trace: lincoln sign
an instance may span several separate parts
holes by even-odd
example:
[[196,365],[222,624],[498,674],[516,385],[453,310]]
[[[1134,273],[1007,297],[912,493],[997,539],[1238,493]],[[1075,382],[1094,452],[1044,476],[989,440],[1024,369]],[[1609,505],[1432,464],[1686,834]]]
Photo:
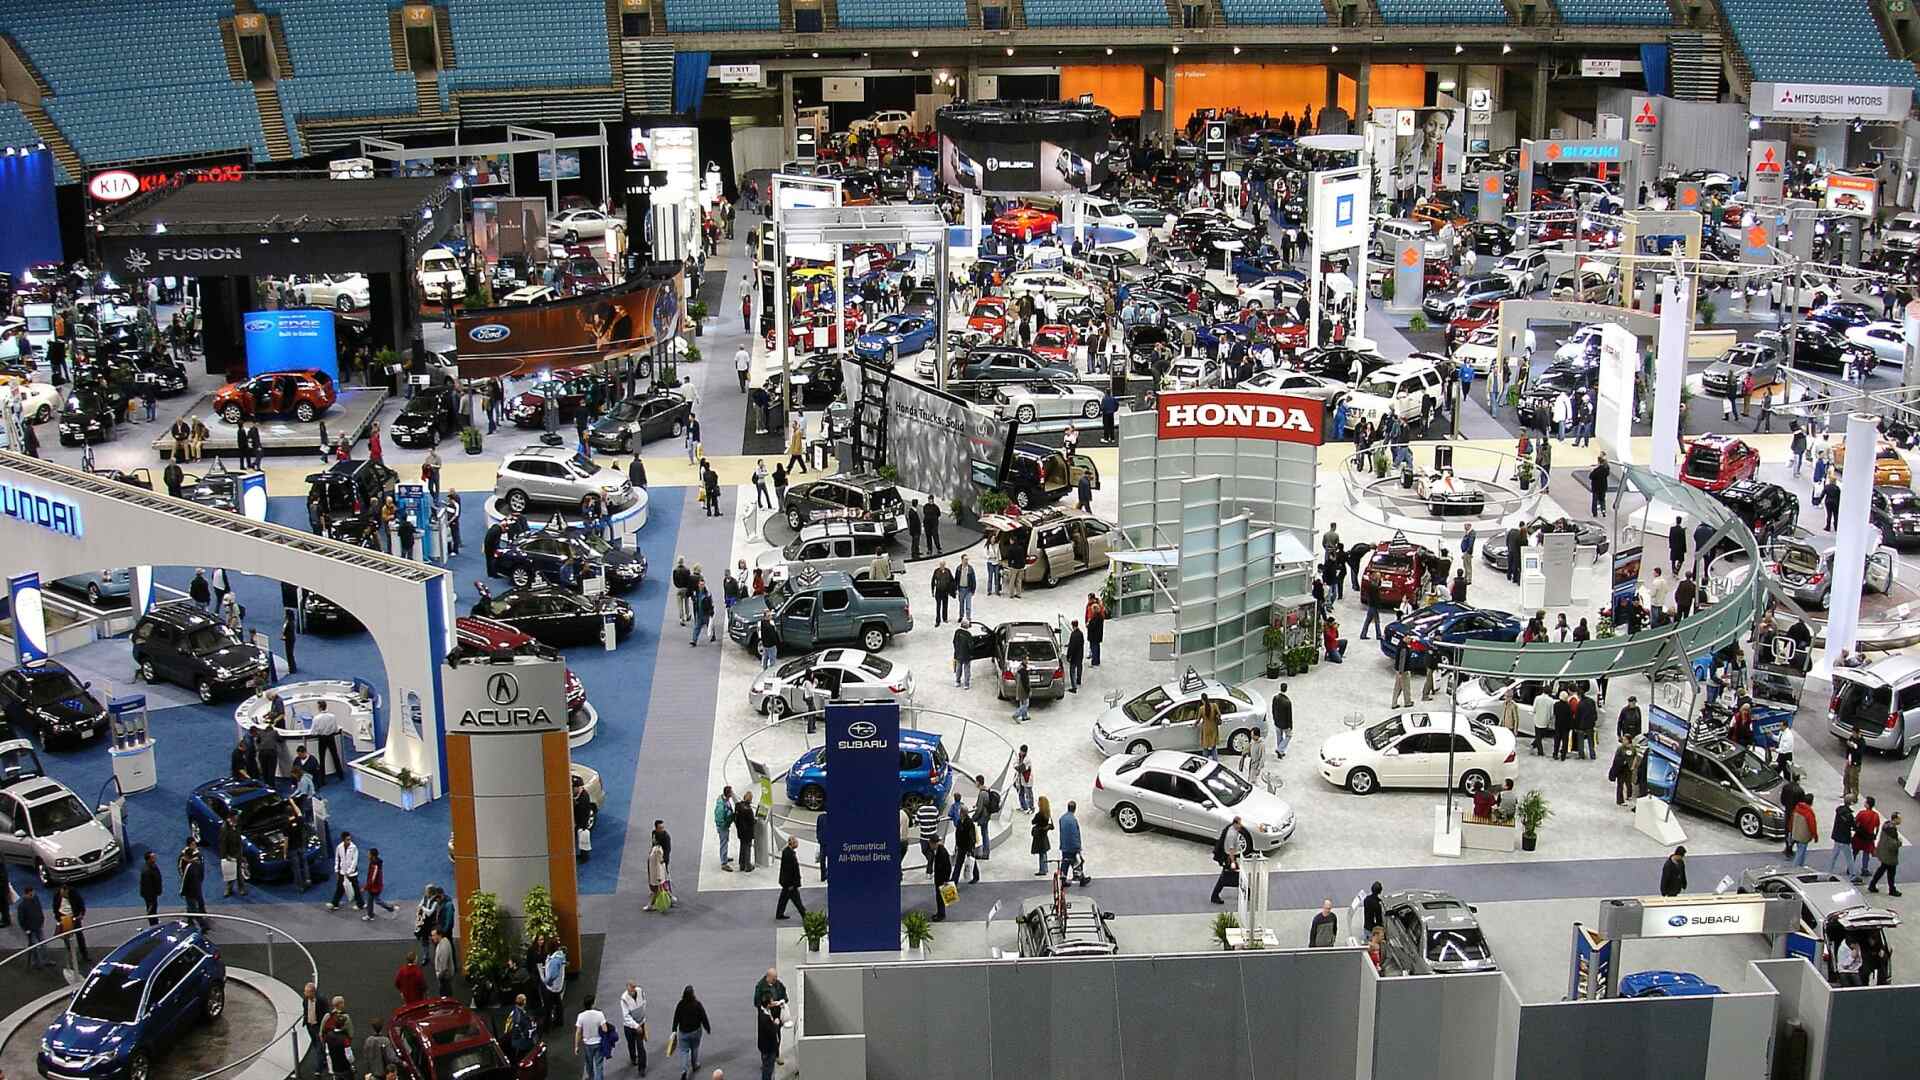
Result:
[[1324,403],[1314,399],[1247,391],[1172,391],[1159,396],[1157,434],[1160,439],[1217,438],[1244,438],[1318,445],[1324,441]]

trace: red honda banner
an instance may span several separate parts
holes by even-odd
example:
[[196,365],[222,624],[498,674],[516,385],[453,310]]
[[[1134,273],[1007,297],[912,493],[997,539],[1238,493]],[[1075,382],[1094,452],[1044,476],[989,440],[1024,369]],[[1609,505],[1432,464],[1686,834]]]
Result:
[[1235,390],[1198,390],[1163,392],[1158,399],[1158,437],[1162,439],[1208,438],[1248,438],[1318,445],[1324,442],[1324,406],[1320,400],[1280,394]]

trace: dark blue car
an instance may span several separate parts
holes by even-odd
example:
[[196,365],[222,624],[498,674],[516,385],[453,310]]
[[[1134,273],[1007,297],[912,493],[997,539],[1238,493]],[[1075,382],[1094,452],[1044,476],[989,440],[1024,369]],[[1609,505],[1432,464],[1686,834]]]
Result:
[[547,530],[531,531],[513,539],[504,539],[496,555],[494,576],[507,578],[518,588],[541,580],[578,587],[573,578],[572,562],[577,557],[589,563],[602,562],[606,568],[608,590],[616,592],[629,591],[643,579],[648,564],[641,553],[612,543],[576,526],[557,533]]
[[[204,845],[216,848],[227,814],[237,817],[249,877],[257,881],[291,880],[294,870],[287,851],[288,800],[259,781],[226,777],[207,782],[194,789],[187,802],[188,833]],[[319,835],[309,834],[306,855],[311,878],[324,881],[332,872],[330,855]]]
[[897,358],[918,353],[930,345],[935,332],[935,319],[927,314],[895,313],[886,316],[870,325],[869,329],[857,336],[854,343],[854,353],[859,359],[892,361]]
[[1413,612],[1407,618],[1388,625],[1379,638],[1383,654],[1392,659],[1403,637],[1407,639],[1410,647],[1409,670],[1423,671],[1439,662],[1450,647],[1465,642],[1514,642],[1523,630],[1522,622],[1509,613],[1450,602],[1441,602]]
[[[944,805],[953,785],[952,767],[940,735],[909,729],[899,731],[901,802],[904,808],[931,800],[936,806]],[[822,811],[827,806],[828,784],[824,747],[815,747],[802,754],[791,767],[786,775],[787,795],[790,802],[809,810]]]
[[1720,986],[1708,982],[1693,973],[1666,970],[1649,970],[1626,975],[1621,978],[1619,986],[1621,996],[1628,998],[1702,996],[1716,995],[1724,992]]
[[81,741],[103,732],[107,726],[104,706],[90,692],[90,683],[79,680],[63,665],[51,659],[15,668],[0,676],[0,714],[12,732],[23,736],[28,732],[36,733],[42,746],[47,747],[55,740]]
[[198,1020],[217,1020],[224,1012],[226,970],[214,943],[185,921],[175,921],[141,930],[92,969],[64,1011],[46,1029],[36,1061],[39,1074],[49,1080],[149,1080],[155,1058]]

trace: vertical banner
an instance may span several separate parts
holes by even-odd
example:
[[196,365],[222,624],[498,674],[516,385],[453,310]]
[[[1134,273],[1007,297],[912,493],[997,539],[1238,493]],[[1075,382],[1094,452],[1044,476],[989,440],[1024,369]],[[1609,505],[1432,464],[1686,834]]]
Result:
[[9,611],[13,627],[17,660],[21,665],[43,660],[49,657],[41,583],[37,571],[13,576],[8,579]]
[[[1641,165],[1638,176],[1650,180],[1660,175],[1663,156],[1663,98],[1649,96],[1632,96],[1631,101],[1630,124],[1630,139],[1641,146]],[[1623,199],[1633,200],[1638,193],[1622,190]]]
[[1567,998],[1571,1000],[1594,1000],[1605,996],[1610,981],[1614,942],[1576,921],[1573,928],[1573,953]]
[[1648,467],[1655,473],[1678,480],[1680,397],[1687,362],[1686,351],[1692,323],[1692,313],[1685,282],[1671,274],[1660,281],[1659,286],[1663,293],[1654,369],[1654,409],[1653,432]]
[[1902,321],[1904,344],[1901,386],[1913,386],[1920,383],[1920,299],[1907,302],[1902,312]]
[[1612,575],[1611,600],[1616,605],[1633,596],[1638,591],[1642,568],[1643,548],[1638,545],[1616,549],[1612,555]]
[[1393,267],[1394,283],[1394,297],[1391,306],[1394,310],[1417,310],[1422,306],[1424,297],[1424,244],[1422,240],[1403,238],[1397,241]]
[[238,479],[238,504],[241,515],[256,521],[267,521],[268,492],[264,472],[253,471],[241,475]]
[[1845,428],[1845,461],[1853,465],[1840,476],[1841,497],[1835,537],[1833,572],[1824,657],[1827,669],[1831,671],[1851,643],[1856,642],[1867,556],[1880,544],[1879,530],[1870,522],[1870,504],[1877,470],[1862,465],[1874,460],[1880,438],[1876,416],[1863,412],[1847,413]]
[[1784,194],[1784,167],[1786,159],[1786,144],[1782,141],[1758,140],[1749,143],[1749,162],[1747,189],[1751,201],[1759,203],[1780,203]]
[[868,704],[830,704],[826,710],[825,763],[833,787],[829,805],[820,820],[820,839],[827,867],[829,932],[835,952],[893,952],[899,948],[901,914],[898,845],[900,800],[899,752],[900,708],[895,702]]
[[1741,260],[1745,262],[1771,263],[1773,259],[1772,249],[1776,239],[1777,219],[1772,212],[1754,214],[1752,223],[1741,226],[1742,246]]
[[1506,213],[1504,174],[1499,172],[1488,172],[1481,175],[1478,182],[1479,195],[1477,221],[1484,223],[1498,223]]
[[1648,734],[1650,752],[1646,772],[1648,792],[1664,801],[1671,803],[1673,799],[1685,746],[1689,736],[1690,722],[1687,718],[1656,704],[1650,704]]
[[154,603],[154,587],[153,568],[150,564],[132,567],[130,572],[132,591],[130,599],[133,612],[136,616],[145,613],[151,609]]

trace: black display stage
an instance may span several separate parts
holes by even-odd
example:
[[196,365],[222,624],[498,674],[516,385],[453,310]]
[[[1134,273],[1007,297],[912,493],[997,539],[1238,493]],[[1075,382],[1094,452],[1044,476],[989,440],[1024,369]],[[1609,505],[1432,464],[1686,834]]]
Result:
[[130,279],[187,275],[199,279],[207,370],[231,377],[246,369],[242,316],[258,307],[255,278],[364,272],[371,286],[369,331],[371,348],[409,349],[417,335],[419,302],[414,296],[414,269],[421,255],[455,228],[461,203],[449,177],[336,180],[314,177],[184,185],[156,190],[123,203],[103,220],[95,240],[106,271]]
[[[302,423],[289,417],[259,421],[263,455],[319,455],[323,426],[330,446],[344,433],[352,445],[361,443],[373,426],[380,408],[391,392],[381,387],[345,387],[339,389],[336,404],[314,423]],[[237,428],[218,417],[213,407],[211,394],[202,394],[183,415],[189,418],[199,416],[211,433],[203,444],[203,454],[211,456],[238,455]],[[151,444],[163,460],[172,457],[173,443],[169,425]]]

